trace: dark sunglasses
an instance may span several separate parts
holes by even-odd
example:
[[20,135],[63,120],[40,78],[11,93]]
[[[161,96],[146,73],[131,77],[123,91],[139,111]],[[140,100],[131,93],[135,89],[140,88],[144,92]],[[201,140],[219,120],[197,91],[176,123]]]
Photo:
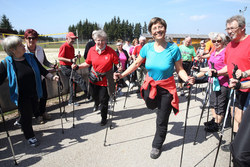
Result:
[[38,38],[35,37],[27,37],[27,39],[31,40],[32,39],[33,40]]
[[212,40],[212,43],[217,43],[215,42],[220,43],[221,43],[222,40]]

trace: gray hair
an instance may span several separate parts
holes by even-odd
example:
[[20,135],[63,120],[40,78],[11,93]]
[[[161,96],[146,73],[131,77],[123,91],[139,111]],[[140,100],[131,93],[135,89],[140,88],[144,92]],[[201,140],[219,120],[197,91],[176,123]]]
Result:
[[2,42],[2,47],[5,52],[10,56],[13,56],[13,54],[11,50],[14,49],[16,49],[19,44],[22,43],[22,39],[20,37],[16,36],[9,36],[5,38]]
[[93,39],[96,40],[98,39],[96,38],[100,38],[100,37],[105,39],[106,41],[107,39],[107,35],[105,31],[101,30],[96,30],[96,31],[93,35]]
[[98,30],[96,30],[95,29],[92,33],[92,39],[94,35],[97,31]]
[[139,37],[139,41],[143,41],[147,39],[145,38],[147,37],[141,36]]
[[233,16],[230,18],[226,20],[226,24],[231,23],[234,21],[236,21],[238,23],[239,27],[243,28],[245,25],[245,17],[241,15],[237,15]]
[[219,33],[215,32],[215,34],[214,32],[212,37],[211,35],[211,40],[214,40],[219,37],[222,39],[222,43],[225,44],[227,40],[226,37],[227,36],[223,33]]

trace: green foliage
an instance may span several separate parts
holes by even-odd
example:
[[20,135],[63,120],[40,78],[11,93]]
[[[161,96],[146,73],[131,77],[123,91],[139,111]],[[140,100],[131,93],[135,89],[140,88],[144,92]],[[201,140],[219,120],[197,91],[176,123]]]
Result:
[[83,23],[81,20],[75,25],[72,25],[68,27],[68,31],[73,33],[76,34],[76,30],[78,30],[78,38],[80,41],[83,40],[87,40],[92,38],[92,31],[100,29],[100,28],[97,23],[90,23],[87,18]]
[[[135,25],[135,27],[133,23],[129,23],[129,21],[127,20],[121,20],[119,16],[118,17],[114,16],[114,18],[109,22],[105,22],[103,29],[107,34],[108,36],[108,41],[111,42],[118,40],[116,39],[121,39],[125,40],[128,39],[133,40],[133,38],[139,38],[142,32],[142,27],[140,23],[136,23]],[[96,30],[101,28],[96,24],[98,23],[88,23],[90,22],[86,19],[84,23],[81,22],[81,20],[78,24],[69,26],[69,31],[71,31],[75,33],[75,30],[78,29],[78,32],[79,40],[86,39],[91,39],[91,35],[93,30]],[[146,22],[144,22],[143,33],[147,33],[147,26]]]
[[13,27],[11,23],[7,17],[5,16],[7,15],[3,15],[1,19],[0,25],[0,29],[1,28],[9,30],[13,30]]

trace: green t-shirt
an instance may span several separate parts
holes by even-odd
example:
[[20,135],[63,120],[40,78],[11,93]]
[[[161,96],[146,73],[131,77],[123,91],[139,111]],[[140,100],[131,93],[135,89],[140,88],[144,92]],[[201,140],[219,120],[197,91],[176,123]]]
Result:
[[195,57],[196,55],[195,51],[193,46],[189,45],[191,46],[180,45],[179,48],[181,52],[182,60],[185,61],[192,61],[192,57]]

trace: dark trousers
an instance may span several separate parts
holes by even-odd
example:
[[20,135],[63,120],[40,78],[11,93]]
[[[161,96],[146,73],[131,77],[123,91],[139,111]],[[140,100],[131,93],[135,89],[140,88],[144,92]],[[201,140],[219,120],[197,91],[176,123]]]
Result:
[[[184,61],[182,62],[183,68],[186,72],[188,76],[189,75],[190,75],[192,64],[192,62],[190,61]],[[178,81],[179,83],[183,83],[183,80],[179,77],[178,76]]]
[[36,118],[37,117],[39,116],[38,103],[38,98],[36,97],[28,97],[30,98],[24,97],[19,97],[18,104],[18,109],[21,115],[20,121],[22,130],[23,130],[24,135],[26,139],[27,139],[31,138],[35,136],[34,133],[32,126],[32,122],[33,112]]
[[61,70],[63,74],[64,75],[70,78],[72,72],[72,75],[73,81],[71,79],[69,82],[70,88],[70,92],[69,103],[72,103],[74,90],[73,89],[73,82],[74,82],[77,83],[84,92],[87,93],[87,90],[85,82],[81,76],[82,75],[78,74],[75,70],[72,71],[71,66],[66,66],[62,65],[61,68]]
[[173,95],[171,94],[166,90],[160,87],[157,87],[157,97],[156,95],[157,101],[157,105],[158,109],[157,111],[156,126],[156,132],[153,140],[152,147],[160,149],[162,146],[165,140],[168,128],[169,117],[171,112],[172,108],[171,102],[173,98]]
[[233,157],[233,159],[234,167],[249,167],[250,165],[250,141],[249,143],[250,135],[250,105],[245,112],[244,112],[242,120],[238,131],[232,144],[230,149],[232,153]]
[[42,85],[43,95],[41,99],[40,98],[39,107],[40,116],[41,116],[45,113],[46,109],[47,95],[46,81],[44,78],[42,81]]
[[108,104],[109,98],[108,91],[106,86],[100,86],[90,83],[89,82],[90,86],[90,93],[92,96],[94,100],[96,106],[98,106],[100,104],[101,115],[102,119],[107,119],[108,108]]

